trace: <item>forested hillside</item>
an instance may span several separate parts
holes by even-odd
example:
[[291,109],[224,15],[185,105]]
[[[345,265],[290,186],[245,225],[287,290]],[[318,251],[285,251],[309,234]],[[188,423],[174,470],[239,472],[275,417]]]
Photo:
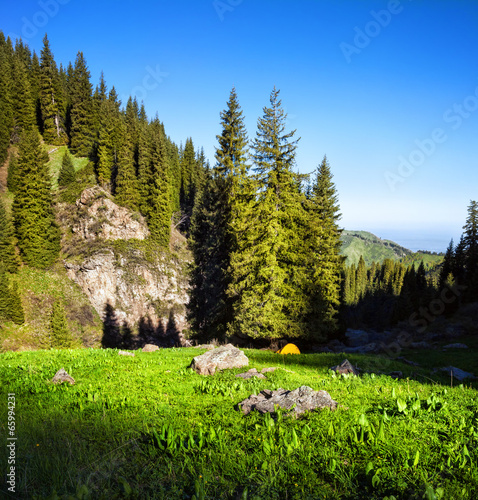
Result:
[[[177,230],[175,241],[186,238],[194,260],[189,266],[189,335],[197,339],[268,340],[280,338],[298,339],[304,342],[324,342],[342,327],[361,323],[384,327],[407,318],[417,307],[429,303],[446,287],[466,286],[459,302],[478,300],[478,207],[472,201],[463,238],[456,248],[451,245],[441,267],[433,271],[412,261],[394,262],[381,253],[366,254],[372,238],[366,233],[353,234],[341,230],[338,196],[327,157],[317,159],[318,167],[311,176],[302,175],[295,159],[299,141],[295,130],[288,130],[285,113],[276,87],[257,122],[255,137],[250,141],[236,90],[232,88],[225,109],[220,113],[215,160],[213,167],[189,137],[178,146],[168,136],[160,117],[148,118],[143,104],[130,97],[126,103],[120,102],[114,85],[108,86],[103,75],[94,87],[83,52],[78,52],[74,64],[57,65],[47,35],[39,56],[18,40],[14,44],[0,33],[0,161],[2,165],[0,212],[0,316],[5,325],[22,324],[30,303],[19,276],[27,276],[30,269],[47,276],[56,269],[65,280],[64,266],[79,284],[85,260],[99,250],[98,235],[104,234],[108,207],[128,208],[127,220],[144,221],[147,227],[142,233],[146,243],[130,241],[108,246],[110,266],[123,266],[121,287],[137,286],[149,264],[156,266],[149,279],[161,268],[170,278],[174,273],[164,262],[181,259],[171,235]],[[50,338],[63,340],[69,327],[65,317],[66,293],[60,293],[42,314],[49,318]],[[99,199],[89,231],[80,245],[73,235],[81,203],[87,212],[92,203],[80,202],[84,192],[96,185]],[[381,244],[397,258],[411,258],[404,249],[386,241]],[[341,255],[342,241],[347,243],[352,265]],[[76,339],[81,340],[84,330],[77,328]],[[156,310],[167,311],[156,299]],[[363,256],[371,258],[369,269]],[[177,268],[185,268],[187,258]]]

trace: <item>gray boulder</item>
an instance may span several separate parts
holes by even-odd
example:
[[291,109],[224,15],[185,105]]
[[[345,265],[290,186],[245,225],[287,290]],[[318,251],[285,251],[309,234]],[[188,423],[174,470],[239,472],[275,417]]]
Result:
[[451,343],[453,344],[449,344],[443,347],[443,350],[448,349],[468,349],[468,347],[466,344],[462,343]]
[[264,379],[267,378],[262,374],[264,373],[259,373],[256,368],[253,368],[244,373],[238,374],[235,376],[238,378],[249,379],[253,377]]
[[345,336],[347,340],[347,345],[350,347],[356,347],[360,346],[369,342],[369,333],[365,331],[361,330],[347,329]]
[[451,366],[447,366],[449,367],[444,367],[439,369],[439,371],[446,372],[449,374],[453,374],[453,378],[454,378],[459,381],[463,381],[463,380],[468,378],[470,379],[474,379],[475,377],[473,373],[467,372],[458,368]]
[[331,408],[333,411],[337,406],[337,404],[326,391],[315,391],[311,388],[307,386],[302,386],[292,391],[281,389],[275,390],[263,390],[257,395],[254,394],[237,404],[237,409],[242,410],[243,414],[247,415],[254,409],[258,411],[262,414],[267,413],[274,413],[276,405],[287,410],[293,409],[294,415],[299,415],[305,412],[325,408]]
[[75,384],[75,380],[66,372],[64,368],[60,368],[62,369],[58,370],[52,379],[51,382],[55,384],[66,382],[70,383],[70,385],[74,385]]
[[340,374],[346,374],[351,373],[355,375],[359,375],[358,369],[351,364],[346,358],[341,364],[331,367],[330,369]]
[[202,375],[213,375],[218,370],[236,368],[240,368],[248,365],[249,361],[243,352],[231,344],[227,344],[227,345],[216,348],[198,356],[194,357],[190,366],[192,368],[198,373]]

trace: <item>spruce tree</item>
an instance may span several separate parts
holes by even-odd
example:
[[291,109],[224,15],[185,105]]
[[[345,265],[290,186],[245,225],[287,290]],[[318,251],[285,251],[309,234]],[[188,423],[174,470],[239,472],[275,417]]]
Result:
[[61,168],[59,173],[58,182],[59,186],[67,186],[75,180],[75,171],[72,158],[67,148],[63,156]]
[[73,153],[78,156],[88,156],[92,150],[93,142],[93,131],[94,119],[93,110],[92,87],[90,81],[90,74],[88,69],[82,52],[78,52],[74,68],[69,79],[70,97],[70,148]]
[[444,259],[441,266],[439,278],[439,286],[440,290],[444,288],[449,281],[453,280],[453,273],[455,265],[454,264],[454,247],[453,240],[452,238],[445,254]]
[[9,281],[8,276],[2,263],[0,261],[0,319],[6,321],[10,320],[11,303],[9,287]]
[[15,84],[14,84],[12,93],[13,113],[13,142],[18,142],[22,130],[30,129],[36,125],[35,108],[31,93],[30,84],[28,77],[28,72],[23,62],[16,55],[13,59],[12,69],[12,73]]
[[66,144],[67,138],[64,121],[63,111],[64,107],[64,100],[57,67],[52,54],[47,36],[46,34],[43,40],[43,48],[41,52],[40,73],[40,88],[39,95],[42,123],[42,133],[46,143],[60,145]]
[[15,324],[22,325],[25,321],[24,310],[22,304],[20,294],[18,288],[17,282],[14,281],[10,288],[10,318]]
[[[340,237],[342,231],[338,225],[341,215],[339,211],[338,198],[330,167],[326,157],[324,157],[316,172],[316,177],[312,186],[305,204],[307,215],[303,229],[303,262],[305,267],[306,293],[310,301],[308,317],[308,324],[309,336],[318,340],[325,340],[335,329],[337,324],[336,317],[340,300],[340,284],[343,259],[340,255],[341,242]],[[366,271],[365,262],[359,263],[359,270],[352,282],[350,274],[348,280],[347,300],[355,301],[365,295],[366,285]],[[354,283],[353,292],[360,297],[349,297]]]
[[0,165],[6,160],[11,137],[13,129],[13,113],[12,96],[13,88],[12,71],[11,67],[12,63],[12,56],[7,43],[2,32],[0,32]]
[[140,199],[139,184],[135,172],[133,146],[129,135],[124,127],[124,138],[120,147],[118,159],[118,170],[116,179],[115,194],[115,201],[119,204],[130,208],[136,211],[139,207]]
[[470,302],[478,300],[478,203],[472,200],[468,208],[468,214],[464,228],[463,226],[464,232],[463,236],[465,247],[465,285],[468,287],[465,293],[466,300]]
[[60,233],[54,217],[51,184],[47,167],[48,158],[41,146],[38,132],[31,130],[23,133],[20,141],[19,148],[17,186],[12,208],[12,212],[18,244],[24,262],[37,268],[45,268],[53,264],[59,254],[60,246]]
[[286,117],[278,97],[279,91],[274,88],[270,97],[270,107],[264,107],[264,114],[258,121],[258,130],[253,144],[255,169],[256,197],[243,211],[237,248],[231,256],[231,282],[228,295],[234,300],[234,319],[229,328],[230,333],[241,333],[256,338],[300,337],[304,330],[304,313],[308,304],[303,289],[303,264],[297,250],[300,246],[301,233],[298,229],[304,221],[303,199],[296,176],[292,170],[295,162],[295,152],[298,140],[293,140],[295,131],[287,133],[285,129]]
[[10,219],[6,211],[3,201],[0,198],[0,261],[3,265],[5,270],[11,273],[15,273],[18,269],[19,261],[18,263],[18,258],[15,252],[14,235],[13,227]]
[[72,347],[73,341],[71,333],[69,329],[64,308],[61,301],[57,301],[53,304],[50,316],[49,330],[50,342],[50,347],[57,349],[69,348]]

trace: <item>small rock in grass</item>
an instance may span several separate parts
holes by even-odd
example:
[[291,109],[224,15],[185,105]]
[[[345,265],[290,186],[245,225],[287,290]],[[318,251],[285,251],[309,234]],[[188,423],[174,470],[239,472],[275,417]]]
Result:
[[261,370],[261,374],[262,373],[272,372],[278,369],[278,367],[266,367]]
[[294,415],[299,415],[305,412],[328,407],[333,410],[337,408],[337,404],[326,391],[315,391],[311,388],[307,386],[302,386],[292,391],[286,390],[281,388],[275,391],[266,389],[260,392],[258,396],[254,394],[237,404],[237,409],[241,409],[245,416],[255,409],[261,413],[275,413],[276,406],[289,410],[293,408]]
[[147,344],[142,348],[142,352],[153,352],[159,350],[159,348],[157,345],[151,344]]
[[346,358],[341,364],[335,366],[330,368],[332,370],[340,374],[346,374],[351,373],[355,375],[359,375],[358,369],[351,364]]
[[443,349],[468,349],[468,347],[466,344],[462,343],[451,343],[453,344],[449,344],[443,347]]
[[253,368],[244,373],[238,374],[237,373],[236,377],[245,379],[249,379],[253,377],[264,379],[266,378],[263,374],[258,372],[256,368]]
[[394,379],[399,379],[403,378],[403,373],[400,371],[393,371],[389,373],[389,376]]
[[66,382],[70,383],[70,385],[75,385],[75,381],[62,367],[54,376],[51,381],[55,384]]
[[411,361],[401,356],[399,357],[396,358],[396,359],[405,363],[412,366],[419,366],[419,363]]
[[119,355],[128,356],[133,356],[134,358],[135,354],[136,353],[125,351],[120,350],[118,353]]

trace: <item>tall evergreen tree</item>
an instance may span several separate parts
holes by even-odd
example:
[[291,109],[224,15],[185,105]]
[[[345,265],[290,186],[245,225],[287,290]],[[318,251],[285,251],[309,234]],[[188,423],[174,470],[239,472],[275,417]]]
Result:
[[48,159],[41,146],[38,131],[31,130],[23,133],[20,141],[19,150],[17,184],[12,210],[17,239],[22,258],[26,263],[35,267],[44,268],[53,264],[59,253],[60,247],[60,233],[55,221],[52,205],[53,204],[49,174],[46,164]]
[[60,301],[56,301],[53,305],[50,315],[49,332],[51,348],[59,349],[72,347],[73,341],[71,333],[69,329],[64,308]]
[[14,237],[14,233],[12,224],[8,215],[3,201],[0,198],[0,259],[6,271],[13,273],[17,271],[19,262],[15,252]]
[[90,74],[82,52],[78,52],[74,68],[69,82],[70,92],[70,148],[73,153],[78,156],[88,156],[92,150],[93,142],[93,130],[94,120],[93,111],[92,88],[90,81]]
[[40,75],[40,91],[39,95],[42,121],[42,133],[46,143],[61,145],[66,144],[68,139],[66,134],[65,125],[65,119],[63,114],[64,106],[64,98],[59,78],[58,70],[51,51],[47,35],[44,36],[43,43],[43,48],[41,52]]
[[14,129],[13,130],[13,141],[18,142],[22,130],[31,128],[36,125],[35,108],[31,93],[30,85],[27,68],[19,57],[15,56],[13,59],[12,69],[12,73],[15,84],[13,88],[12,96]]
[[124,138],[120,147],[118,159],[118,170],[115,189],[115,201],[121,205],[126,206],[134,210],[138,210],[140,199],[139,184],[136,175],[134,163],[134,158],[133,147],[131,139],[124,125]]
[[465,294],[467,301],[473,301],[478,300],[478,203],[472,200],[468,208],[468,214],[464,228],[464,234],[463,234],[465,246],[465,282],[468,288]]
[[75,171],[72,158],[67,148],[63,156],[61,168],[59,173],[58,182],[59,186],[67,186],[75,180]]
[[297,337],[303,335],[304,325],[303,318],[307,301],[303,289],[302,264],[296,250],[300,247],[300,233],[298,229],[305,216],[303,208],[303,197],[300,192],[296,176],[292,170],[295,162],[295,151],[298,140],[293,140],[295,131],[287,133],[285,129],[286,117],[278,97],[279,91],[274,88],[270,97],[270,107],[264,107],[264,114],[258,121],[258,129],[253,145],[257,188],[256,199],[244,213],[246,227],[240,237],[236,251],[231,256],[231,266],[232,274],[229,294],[234,301],[234,319],[229,328],[230,333],[242,332],[256,338]]
[[[338,227],[338,222],[341,216],[339,212],[338,197],[329,164],[325,156],[316,173],[316,177],[305,203],[307,214],[303,231],[305,244],[302,258],[305,265],[306,293],[309,298],[310,302],[307,324],[310,336],[316,339],[325,340],[335,329],[337,324],[336,317],[340,300],[340,284],[343,259],[340,255],[341,242],[340,237],[342,230]],[[359,265],[357,276],[348,276],[346,299],[356,301],[349,294],[357,294],[361,297],[365,295],[367,275],[363,258]]]
[[443,289],[446,284],[451,280],[453,280],[453,273],[455,265],[454,264],[454,247],[453,240],[452,238],[445,254],[443,262],[440,270],[439,283],[439,288]]
[[10,144],[11,135],[13,130],[13,116],[12,93],[13,85],[11,65],[12,65],[12,54],[2,32],[0,32],[0,164],[3,164],[7,157],[8,148]]

